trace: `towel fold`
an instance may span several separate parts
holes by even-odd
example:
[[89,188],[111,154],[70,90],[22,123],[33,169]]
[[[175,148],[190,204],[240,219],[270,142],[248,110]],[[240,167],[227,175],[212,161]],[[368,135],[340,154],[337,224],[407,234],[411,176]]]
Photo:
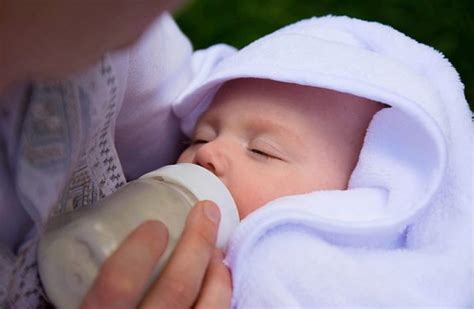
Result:
[[256,41],[238,52],[203,51],[201,56],[211,68],[207,67],[206,75],[194,81],[174,106],[174,111],[182,120],[182,129],[189,134],[202,111],[206,109],[217,90],[225,81],[244,77],[261,78],[330,89],[371,99],[391,106],[377,113],[369,126],[358,162],[346,191],[320,191],[277,199],[245,218],[234,234],[228,249],[227,261],[232,269],[233,281],[233,307],[308,306],[440,306],[474,306],[473,263],[472,144],[473,124],[458,73],[439,52],[410,38],[388,26],[345,17],[328,16],[305,20],[281,29]]

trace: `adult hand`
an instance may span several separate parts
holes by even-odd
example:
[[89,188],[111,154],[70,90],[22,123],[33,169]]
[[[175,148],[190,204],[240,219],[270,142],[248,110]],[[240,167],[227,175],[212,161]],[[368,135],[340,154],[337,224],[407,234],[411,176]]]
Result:
[[66,0],[0,0],[0,72],[0,90],[11,82],[27,78],[59,78],[98,61],[105,52],[125,46],[134,42],[147,27],[161,12],[175,8],[182,0],[100,0],[96,1]]
[[211,202],[199,202],[191,211],[187,219],[185,230],[170,259],[158,278],[142,299],[148,280],[153,269],[166,246],[168,236],[166,228],[162,223],[155,221],[146,222],[132,232],[116,251],[103,265],[99,275],[83,301],[82,308],[135,308],[139,306],[143,308],[188,308],[193,306],[215,308],[230,308],[231,282],[229,271],[222,262],[223,256],[215,247],[220,216],[217,206]]

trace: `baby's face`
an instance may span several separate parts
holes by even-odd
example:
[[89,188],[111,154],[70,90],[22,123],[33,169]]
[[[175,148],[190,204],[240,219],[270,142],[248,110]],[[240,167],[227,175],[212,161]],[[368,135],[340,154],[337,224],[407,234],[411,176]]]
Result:
[[178,161],[198,164],[208,169],[221,179],[230,191],[235,201],[242,219],[250,213],[270,201],[281,196],[305,193],[317,190],[345,189],[351,173],[357,161],[366,129],[374,113],[380,108],[380,104],[358,97],[329,90],[258,79],[240,79],[228,82],[219,90],[210,107],[200,118],[194,131],[191,145],[183,152]]

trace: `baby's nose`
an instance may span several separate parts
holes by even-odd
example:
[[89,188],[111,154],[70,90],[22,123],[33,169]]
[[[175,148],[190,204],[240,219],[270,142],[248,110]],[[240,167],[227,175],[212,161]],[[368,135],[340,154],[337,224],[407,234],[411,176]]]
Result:
[[200,147],[197,151],[194,159],[194,163],[203,167],[207,169],[219,177],[224,175],[227,168],[228,164],[226,157],[224,153],[223,145],[216,141],[212,141],[206,143]]

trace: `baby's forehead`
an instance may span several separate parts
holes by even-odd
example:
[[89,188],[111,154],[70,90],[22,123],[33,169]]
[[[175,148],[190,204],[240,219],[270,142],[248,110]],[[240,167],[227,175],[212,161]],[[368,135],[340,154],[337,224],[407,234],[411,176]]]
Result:
[[[357,96],[328,89],[288,83],[265,79],[256,79],[247,78],[228,81],[221,86],[209,108],[201,117],[199,123],[234,123],[245,124],[252,127],[258,126],[265,129],[269,127],[284,130],[304,132],[308,134],[326,134],[322,131],[331,130],[346,131],[348,135],[359,134],[361,130],[365,130],[374,113],[383,106],[379,103]],[[272,126],[266,126],[269,122]]]
[[344,113],[345,110],[363,112],[367,107],[366,105],[374,105],[375,102],[366,98],[325,88],[316,87],[278,81],[267,79],[245,78],[241,78],[228,81],[223,84],[218,91],[212,103],[211,108],[224,105],[228,108],[238,109],[243,108],[249,108],[256,112],[264,113],[269,110],[286,110],[299,111],[306,114],[319,113],[319,117],[336,113]]

